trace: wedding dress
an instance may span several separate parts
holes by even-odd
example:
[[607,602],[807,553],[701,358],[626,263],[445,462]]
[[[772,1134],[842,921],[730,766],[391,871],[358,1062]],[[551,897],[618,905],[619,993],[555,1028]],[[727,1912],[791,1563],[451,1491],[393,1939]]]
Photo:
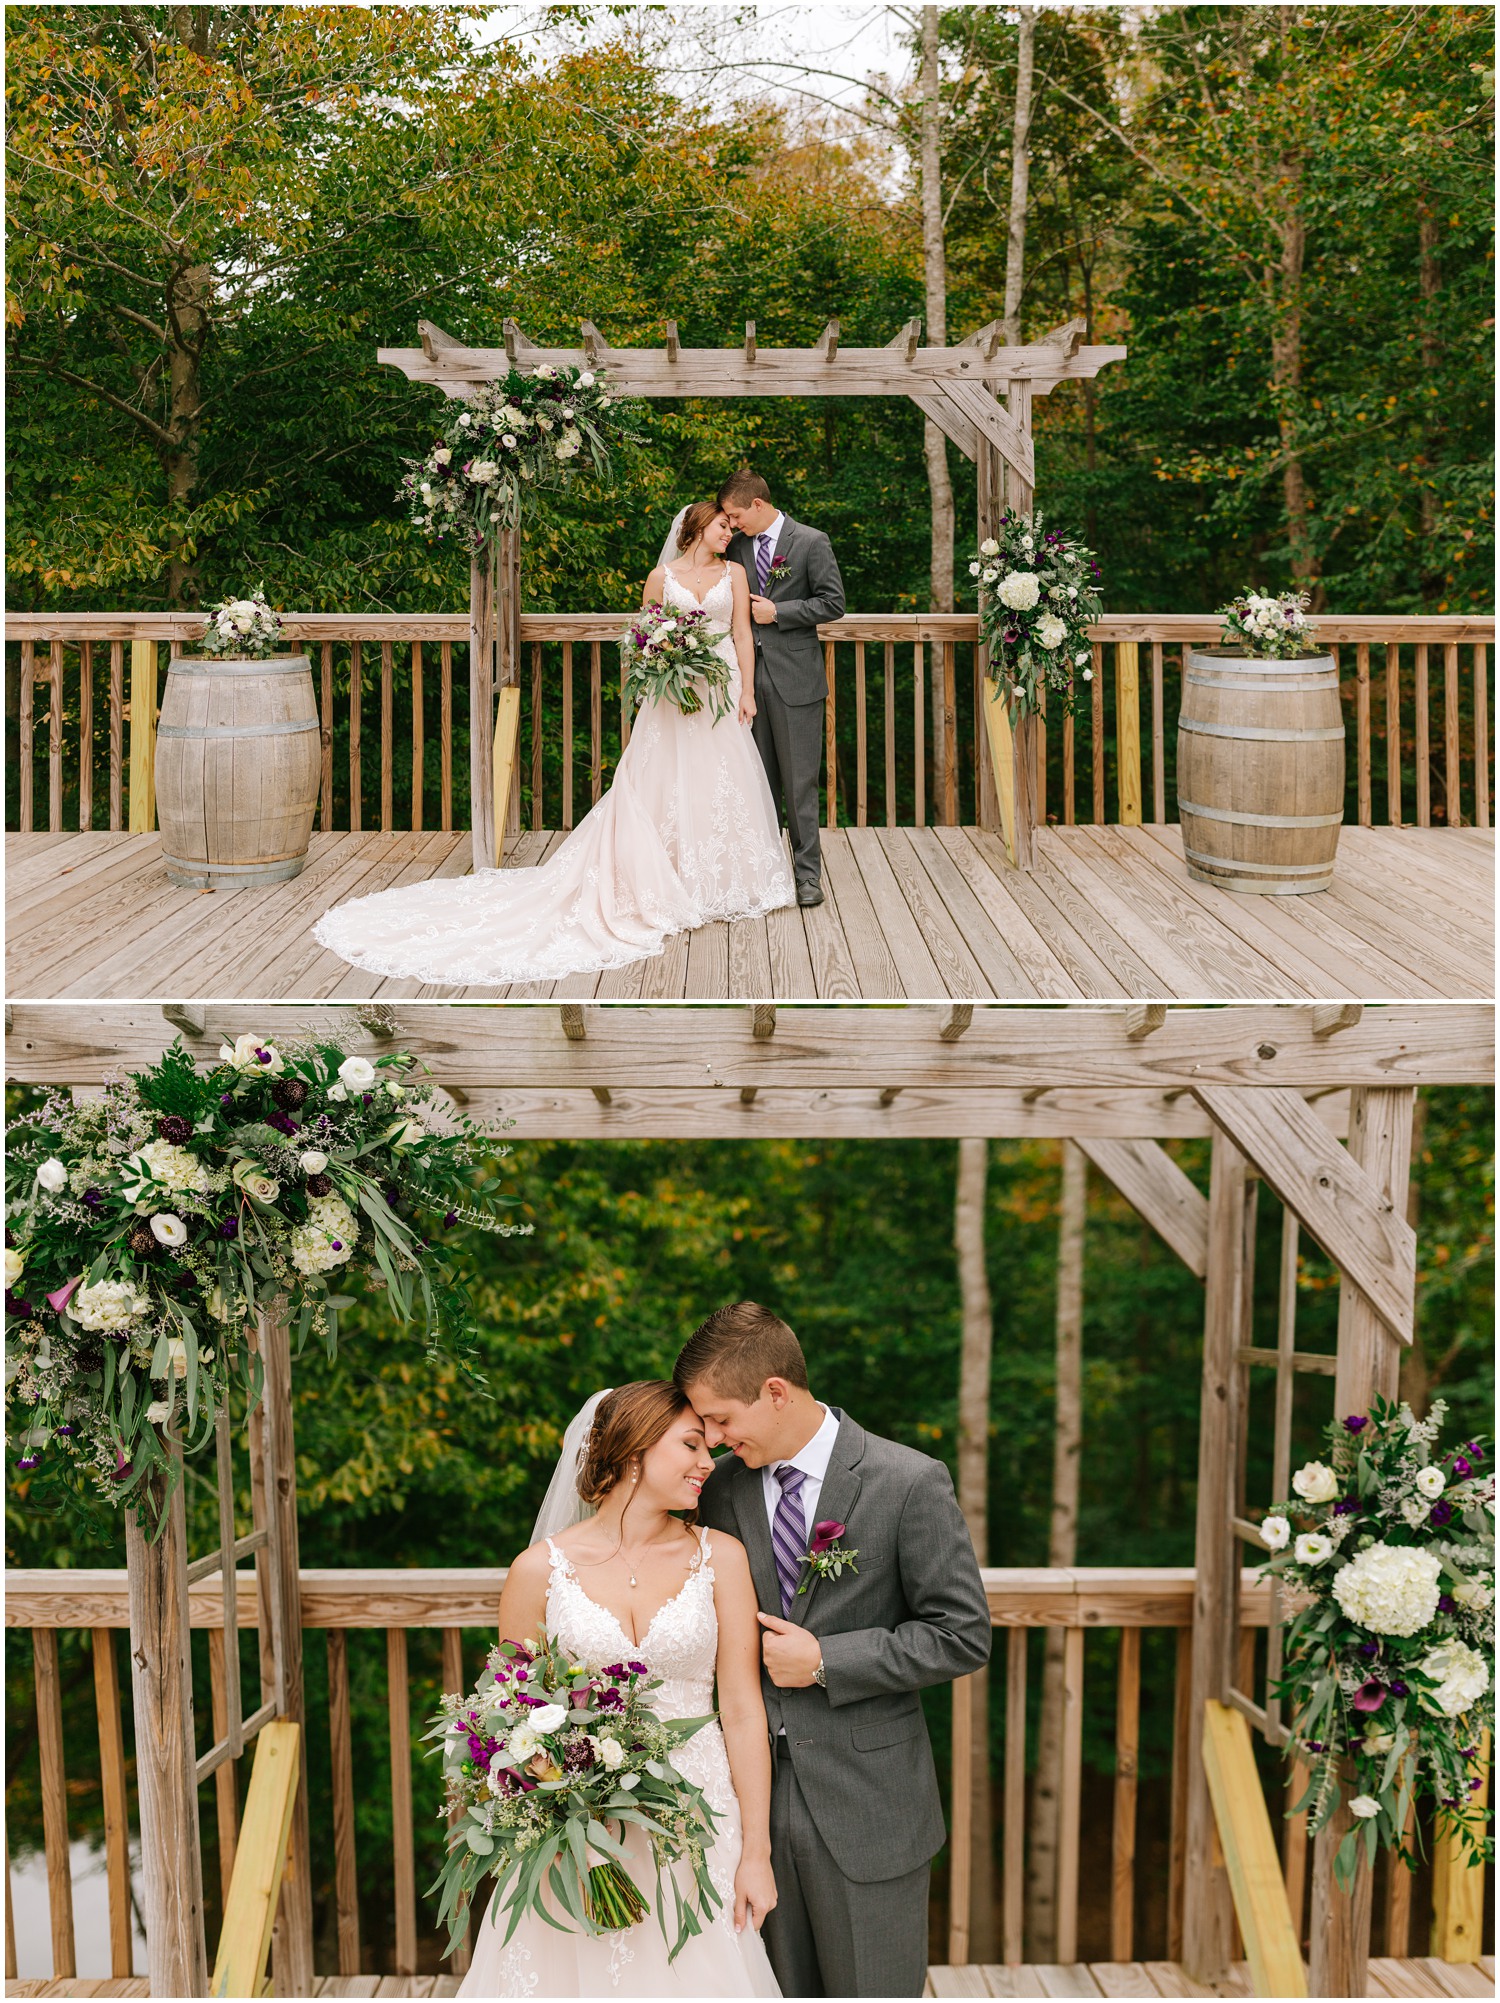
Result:
[[[525,1915],[505,1945],[509,1916],[483,1920],[459,1995],[546,1998],[611,1996],[689,1997],[781,1996],[760,1936],[751,1924],[734,1933],[734,1879],[741,1848],[741,1821],[722,1731],[715,1720],[680,1746],[671,1757],[681,1773],[701,1788],[716,1817],[717,1834],[707,1854],[709,1875],[723,1902],[710,1923],[671,1961],[655,1908],[655,1871],[645,1832],[630,1826],[625,1833],[630,1875],[654,1910],[633,1927],[596,1936],[558,1931],[532,1912]],[[699,1531],[699,1549],[682,1589],[656,1612],[639,1643],[632,1643],[615,1615],[585,1593],[573,1566],[550,1537],[546,1539],[551,1560],[546,1605],[546,1627],[574,1659],[596,1668],[625,1656],[645,1662],[662,1683],[647,1699],[660,1717],[700,1717],[712,1711],[718,1633],[709,1535]],[[684,1868],[682,1881],[685,1891],[692,1881]]]
[[[689,717],[667,702],[642,705],[610,788],[542,867],[529,870],[493,871],[401,887],[336,906],[314,928],[319,942],[353,964],[377,974],[448,984],[483,985],[534,982],[616,967],[658,955],[674,932],[791,905],[795,894],[768,780],[749,727],[736,719],[742,679],[729,629],[733,599],[728,568],[700,603],[727,631],[717,650],[730,667],[729,713],[716,723],[710,705]],[[700,605],[697,596],[666,570],[664,602],[688,611]]]

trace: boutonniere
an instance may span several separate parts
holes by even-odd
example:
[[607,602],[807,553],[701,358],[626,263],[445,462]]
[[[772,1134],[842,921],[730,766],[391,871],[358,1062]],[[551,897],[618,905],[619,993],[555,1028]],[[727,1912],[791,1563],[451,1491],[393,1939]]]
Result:
[[[810,1573],[821,1577],[838,1579],[846,1568],[857,1575],[857,1548],[844,1547],[838,1540],[845,1534],[846,1524],[833,1520],[817,1522],[805,1561]],[[796,1588],[799,1596],[807,1591],[812,1580],[809,1576]]]
[[786,555],[778,554],[773,560],[768,570],[767,577],[767,584],[778,583],[785,580],[790,574],[790,560]]

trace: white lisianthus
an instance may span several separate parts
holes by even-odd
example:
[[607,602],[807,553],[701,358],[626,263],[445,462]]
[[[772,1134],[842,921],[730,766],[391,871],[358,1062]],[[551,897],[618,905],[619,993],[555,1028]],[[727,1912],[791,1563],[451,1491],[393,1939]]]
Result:
[[274,1046],[261,1037],[247,1033],[236,1038],[233,1045],[221,1044],[219,1059],[241,1073],[251,1074],[279,1075],[285,1068],[284,1060]]
[[982,567],[979,561],[975,560],[969,564],[969,574],[974,577],[980,577]]
[[397,1122],[389,1129],[386,1137],[392,1146],[397,1148],[410,1147],[426,1139],[427,1131],[418,1120],[408,1118]]
[[1359,1795],[1350,1801],[1349,1806],[1351,1815],[1361,1819],[1371,1819],[1379,1815],[1380,1809],[1378,1801],[1369,1795]]
[[501,443],[507,449],[515,449],[517,441],[515,435],[511,433],[502,434]]
[[1374,1633],[1401,1636],[1413,1635],[1430,1622],[1437,1610],[1441,1565],[1435,1553],[1414,1547],[1394,1547],[1378,1541],[1361,1552],[1335,1575],[1332,1591],[1345,1616]]
[[171,1407],[169,1401],[159,1400],[149,1404],[145,1415],[148,1422],[155,1425],[161,1425],[166,1423],[170,1417]]
[[1075,652],[1074,659],[1074,664],[1078,666],[1082,666],[1089,662],[1090,656],[1087,649],[1081,649]]
[[613,400],[606,395],[601,395],[598,402],[598,406],[601,410],[609,408]]
[[157,1242],[167,1247],[175,1247],[186,1243],[188,1236],[187,1226],[181,1217],[171,1212],[157,1212],[150,1219],[150,1229]]
[[530,1714],[529,1722],[531,1730],[539,1736],[554,1732],[566,1722],[568,1711],[565,1706],[553,1702],[533,1709]]
[[470,412],[462,412],[458,418],[458,424],[462,427],[468,428],[472,422],[472,418]]
[[150,1300],[127,1281],[103,1280],[91,1286],[80,1287],[73,1296],[67,1312],[83,1328],[96,1331],[115,1332],[128,1327],[135,1319],[149,1310]]
[[1321,1563],[1332,1554],[1334,1547],[1330,1539],[1321,1533],[1311,1532],[1298,1537],[1294,1546],[1294,1556],[1298,1563],[1310,1565]]
[[388,1096],[394,1100],[399,1100],[405,1097],[407,1088],[398,1082],[394,1081],[388,1081],[385,1087]]
[[364,1057],[355,1055],[346,1058],[339,1067],[338,1076],[346,1087],[356,1090],[366,1089],[375,1082],[376,1072],[374,1065]]
[[996,566],[991,565],[986,567],[982,573],[982,581],[986,583],[993,583],[1000,574]]
[[1484,1657],[1462,1642],[1454,1640],[1441,1643],[1426,1654],[1418,1664],[1420,1672],[1438,1682],[1439,1688],[1431,1693],[1431,1699],[1445,1715],[1456,1717],[1467,1711],[1489,1688],[1490,1672]]
[[1491,1605],[1493,1600],[1493,1591],[1483,1580],[1471,1577],[1459,1580],[1453,1585],[1451,1595],[1457,1605],[1471,1611],[1483,1611]]
[[986,538],[979,546],[981,556],[991,557],[999,554],[999,543],[993,538]]
[[1010,571],[998,584],[997,595],[1002,603],[1012,610],[1032,610],[1038,602],[1040,586],[1035,573],[1022,571]]
[[57,1193],[63,1189],[67,1181],[67,1171],[63,1163],[57,1158],[49,1158],[40,1165],[37,1171],[37,1182],[48,1193]]
[[584,370],[578,375],[577,382],[579,387],[587,388],[593,386],[596,379],[592,371]]
[[25,1254],[16,1248],[6,1247],[5,1252],[5,1284],[8,1289],[19,1285],[25,1268]]
[[1292,1485],[1297,1495],[1312,1505],[1334,1501],[1338,1493],[1338,1481],[1332,1470],[1323,1463],[1314,1461],[1306,1464],[1293,1476]]
[[342,1103],[348,1099],[348,1089],[342,1081],[335,1081],[327,1090],[327,1097],[330,1101]]
[[1093,680],[1093,671],[1091,667],[1082,669],[1082,679],[1087,682]]
[[328,1166],[328,1156],[320,1150],[310,1149],[299,1154],[299,1166],[307,1175],[320,1175]]
[[1441,1496],[1446,1486],[1446,1479],[1441,1469],[1435,1466],[1429,1466],[1420,1470],[1415,1477],[1415,1486],[1422,1495],[1431,1501]]
[[1286,1517],[1275,1514],[1267,1516],[1260,1525],[1260,1535],[1264,1544],[1273,1551],[1283,1549],[1290,1540],[1290,1525]]
[[535,368],[534,374],[537,379],[549,380],[553,378],[556,372],[551,365],[541,364]]
[[1042,647],[1049,650],[1055,650],[1066,637],[1067,629],[1065,622],[1052,613],[1044,615],[1037,624],[1037,637]]

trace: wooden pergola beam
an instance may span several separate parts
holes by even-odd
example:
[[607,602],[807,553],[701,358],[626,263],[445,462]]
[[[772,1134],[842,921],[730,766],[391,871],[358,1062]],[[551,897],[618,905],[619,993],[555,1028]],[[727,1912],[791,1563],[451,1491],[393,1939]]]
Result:
[[1208,1262],[1209,1204],[1205,1196],[1171,1157],[1153,1139],[1119,1139],[1077,1136],[1077,1146],[1198,1279],[1206,1279]]

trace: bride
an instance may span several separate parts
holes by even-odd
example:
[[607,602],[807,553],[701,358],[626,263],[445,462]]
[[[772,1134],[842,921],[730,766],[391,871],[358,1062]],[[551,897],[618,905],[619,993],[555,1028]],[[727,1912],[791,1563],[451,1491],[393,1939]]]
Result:
[[448,984],[493,985],[542,981],[611,968],[658,955],[674,932],[791,905],[796,897],[768,781],[753,740],[755,655],[744,567],[724,562],[732,528],[715,503],[701,500],[680,511],[644,590],[643,603],[703,609],[725,628],[717,649],[730,668],[730,711],[716,723],[709,705],[689,717],[667,702],[642,706],[610,788],[543,866],[528,871],[493,871],[405,886],[336,906],[313,928],[318,941],[351,963],[377,974]]
[[[719,1720],[703,1727],[672,1755],[679,1772],[701,1788],[717,1819],[707,1869],[723,1903],[715,1917],[672,1961],[655,1912],[628,1929],[593,1936],[558,1930],[534,1912],[525,1913],[507,1945],[508,1915],[486,1916],[478,1931],[472,1964],[457,1993],[468,1996],[780,1996],[758,1929],[777,1899],[769,1856],[770,1757],[760,1680],[757,1599],[743,1545],[723,1532],[692,1528],[672,1512],[691,1512],[713,1464],[697,1414],[670,1382],[651,1380],[595,1395],[572,1423],[531,1544],[511,1565],[499,1606],[499,1638],[526,1642],[545,1629],[577,1660],[595,1669],[628,1656],[664,1680],[647,1698],[660,1717],[698,1717],[711,1711],[717,1679]],[[645,1832],[632,1826],[624,1833],[631,1878],[651,1898],[655,1880]]]

